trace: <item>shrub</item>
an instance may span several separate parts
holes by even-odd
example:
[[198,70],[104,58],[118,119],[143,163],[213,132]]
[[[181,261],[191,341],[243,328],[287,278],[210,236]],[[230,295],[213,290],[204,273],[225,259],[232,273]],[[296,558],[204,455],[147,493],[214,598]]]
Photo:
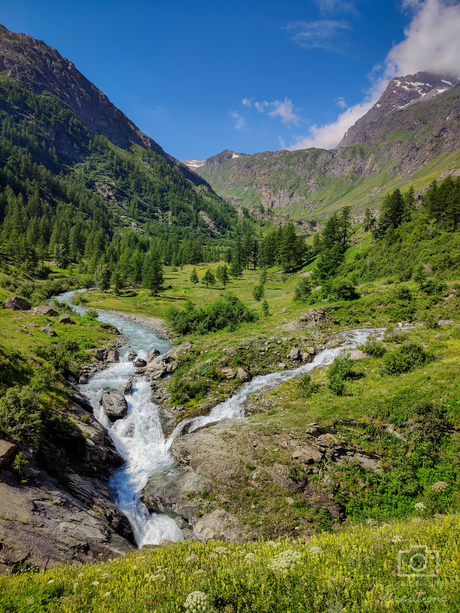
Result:
[[347,353],[342,357],[338,357],[328,369],[328,373],[329,381],[328,386],[331,391],[338,396],[342,396],[344,394],[345,386],[345,380],[359,376],[359,375],[354,369],[354,364]]
[[356,288],[350,280],[344,279],[336,284],[333,288],[333,293],[337,300],[354,300],[360,297],[358,293],[357,294]]
[[308,278],[302,278],[296,288],[293,299],[296,302],[306,302],[310,296],[312,289],[311,284]]
[[425,320],[425,324],[428,329],[435,329],[439,328],[439,321],[438,317],[431,313],[426,316]]
[[85,315],[91,319],[98,319],[99,314],[97,310],[93,309],[88,309],[90,310],[87,310]]
[[383,358],[384,368],[389,374],[399,374],[411,371],[418,366],[422,365],[428,361],[432,356],[420,345],[416,343],[404,344],[393,351],[387,352]]
[[254,287],[253,292],[253,296],[256,301],[260,302],[264,296],[264,286],[261,284],[259,284]]
[[431,296],[440,294],[447,290],[447,286],[445,283],[434,280],[429,280],[422,284],[420,290],[427,294]]
[[167,318],[171,323],[175,330],[181,334],[187,334],[193,332],[204,334],[224,329],[235,330],[242,322],[252,322],[257,319],[257,315],[252,311],[247,308],[241,300],[232,294],[228,294],[206,307],[196,308],[192,302],[188,301],[184,309],[178,309],[172,306],[167,312]]
[[209,384],[205,379],[201,378],[193,382],[178,379],[174,380],[170,387],[171,397],[172,402],[178,404],[184,404],[193,399],[200,399],[205,397],[209,389]]
[[0,398],[0,430],[7,438],[32,441],[36,440],[42,428],[42,411],[37,394],[31,387],[27,386],[21,387],[15,386],[8,389]]
[[387,351],[385,346],[380,342],[373,340],[368,340],[360,349],[365,353],[370,355],[376,358],[383,357]]
[[88,357],[82,349],[77,341],[73,340],[66,340],[59,344],[55,344],[48,346],[39,347],[36,351],[37,355],[38,355],[53,365],[57,372],[58,372],[65,376],[76,372],[80,364],[84,363]]
[[315,393],[320,392],[320,386],[312,382],[311,376],[308,374],[304,374],[299,380],[297,384],[297,398],[309,398]]

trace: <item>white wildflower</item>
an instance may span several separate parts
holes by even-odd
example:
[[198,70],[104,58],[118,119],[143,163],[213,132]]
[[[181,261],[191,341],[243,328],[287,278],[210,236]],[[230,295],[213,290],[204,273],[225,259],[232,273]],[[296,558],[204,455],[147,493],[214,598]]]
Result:
[[252,562],[256,560],[257,558],[255,554],[253,553],[247,553],[244,559],[247,562]]
[[91,586],[92,585],[97,586],[101,583],[100,582],[96,580],[97,581],[92,582]]
[[48,584],[53,584],[54,582],[54,580],[50,580],[49,579]]
[[32,605],[34,603],[34,599],[32,596],[31,598],[27,598],[25,602],[30,605]]
[[287,572],[297,564],[302,556],[300,552],[290,549],[282,552],[272,559],[269,565],[272,570],[276,572]]
[[205,570],[201,569],[197,569],[199,570],[194,571],[194,574],[205,574]]
[[418,511],[423,511],[427,508],[426,507],[423,502],[417,502],[416,504],[415,502],[414,508]]
[[104,598],[106,598],[110,597],[111,593],[109,590],[108,592],[104,593]]
[[413,517],[411,520],[412,522],[417,524],[422,522],[421,518],[417,517]]
[[199,558],[198,557],[196,554],[192,553],[186,559],[185,557],[185,562],[189,563],[193,562],[198,561]]
[[394,543],[398,543],[402,541],[403,539],[404,538],[400,535],[396,535],[392,538],[392,542]]
[[194,591],[187,596],[184,606],[187,609],[188,613],[194,613],[203,612],[208,610],[208,600],[206,594],[200,591]]
[[371,526],[375,526],[379,523],[374,519],[372,518],[369,518],[366,520],[366,524]]
[[79,584],[78,583],[74,583],[73,586],[73,590],[77,590]]
[[218,554],[212,553],[210,553],[208,557],[212,559],[215,559],[219,557]]
[[266,544],[267,546],[272,547],[277,547],[281,545],[282,544],[278,541],[267,541]]
[[438,481],[432,485],[431,489],[438,492],[441,492],[448,487],[448,484],[446,482],[442,481]]
[[229,551],[228,548],[221,546],[219,546],[215,548],[214,551],[221,555],[227,553]]
[[323,553],[323,549],[322,551],[321,547],[315,546],[311,546],[308,551],[312,554],[315,555],[319,555]]

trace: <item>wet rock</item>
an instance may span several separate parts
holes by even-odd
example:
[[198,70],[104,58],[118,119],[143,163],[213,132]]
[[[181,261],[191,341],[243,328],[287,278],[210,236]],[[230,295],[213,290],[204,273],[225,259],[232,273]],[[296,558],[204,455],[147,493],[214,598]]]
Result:
[[147,363],[151,362],[152,361],[157,357],[160,355],[160,351],[157,349],[154,348],[147,354],[146,359]]
[[3,304],[3,309],[11,309],[15,311],[26,310],[31,310],[31,305],[28,301],[23,298],[15,296],[7,299]]
[[224,377],[229,380],[234,379],[236,376],[234,369],[230,368],[223,368],[221,372]]
[[134,362],[134,366],[137,368],[142,368],[146,366],[147,366],[147,362],[145,359],[141,358],[137,358]]
[[292,459],[302,463],[308,464],[321,461],[323,454],[317,449],[309,445],[304,445],[296,447],[292,455]]
[[131,394],[133,389],[133,382],[130,378],[125,385],[124,390],[124,394],[127,395],[127,394]]
[[81,375],[78,380],[79,384],[87,384],[88,382],[88,377],[84,375]]
[[170,516],[179,516],[188,521],[193,521],[202,504],[201,493],[204,492],[208,493],[212,492],[214,485],[212,481],[192,471],[186,471],[181,473],[177,476],[161,484],[157,475],[149,479],[142,492],[141,499],[150,511],[164,513]]
[[137,352],[130,350],[127,357],[128,361],[134,361],[137,355]]
[[167,373],[171,373],[170,374],[174,373],[177,369],[177,364],[173,362],[168,364],[167,363],[166,369]]
[[319,327],[328,324],[330,320],[329,314],[325,311],[321,309],[316,310],[311,308],[306,314],[301,317],[298,322],[301,328],[310,328]]
[[40,329],[41,334],[42,333],[52,337],[56,336],[56,334],[54,330],[49,326],[47,326]]
[[109,363],[115,363],[119,362],[119,352],[117,348],[114,349],[110,351],[108,351],[106,361]]
[[300,357],[300,353],[299,349],[294,347],[295,348],[292,348],[288,356],[288,358],[295,360],[298,360]]
[[308,352],[305,352],[301,354],[301,358],[303,363],[310,363],[313,361],[314,357],[315,356]]
[[79,405],[81,408],[90,413],[94,412],[93,411],[93,408],[89,399],[86,395],[79,391],[75,389],[73,389],[73,397],[75,404]]
[[39,314],[47,316],[57,316],[58,312],[48,306],[42,305],[33,309],[34,313],[35,314]]
[[0,440],[0,468],[6,466],[13,458],[13,456],[17,450],[18,446],[16,444],[9,442],[5,440]]
[[196,538],[204,542],[210,540],[214,540],[234,542],[241,542],[244,540],[242,536],[238,520],[235,516],[223,510],[216,510],[207,515],[197,522],[193,529],[193,533]]
[[157,380],[163,377],[167,373],[166,366],[163,362],[158,364],[152,364],[146,367],[136,370],[134,374],[143,374],[147,379],[152,380]]
[[113,421],[121,419],[126,416],[128,409],[128,405],[126,399],[116,390],[110,390],[103,393],[101,398],[101,402],[104,411],[108,418]]
[[251,380],[251,376],[243,369],[242,368],[238,368],[237,373],[237,377],[243,381],[243,382],[247,382]]

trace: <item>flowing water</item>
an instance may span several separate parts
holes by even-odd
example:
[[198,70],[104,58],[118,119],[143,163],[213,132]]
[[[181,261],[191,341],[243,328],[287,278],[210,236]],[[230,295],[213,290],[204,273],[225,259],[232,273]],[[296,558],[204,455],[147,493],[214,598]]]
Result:
[[[127,358],[129,351],[134,350],[142,358],[154,347],[164,354],[170,347],[166,341],[159,339],[153,331],[142,325],[132,322],[120,315],[100,310],[99,320],[113,325],[120,329],[127,341],[120,349],[120,361],[91,377],[87,385],[80,385],[81,389],[89,398],[94,409],[94,415],[107,429],[117,449],[126,461],[125,465],[116,471],[109,484],[113,492],[117,505],[130,521],[138,546],[161,543],[163,539],[179,541],[183,534],[173,519],[161,514],[150,514],[140,499],[140,494],[149,477],[154,474],[174,471],[174,461],[169,449],[174,439],[179,436],[186,425],[189,433],[208,424],[227,418],[240,418],[244,416],[244,402],[252,394],[274,387],[291,378],[310,371],[317,366],[329,364],[346,348],[353,348],[363,343],[375,330],[354,330],[343,333],[343,343],[340,347],[321,351],[311,363],[292,370],[286,370],[255,377],[243,386],[229,399],[213,408],[208,416],[202,416],[185,420],[178,425],[168,439],[164,438],[159,418],[157,405],[151,402],[151,385],[141,376],[134,376],[135,367]],[[124,419],[111,423],[103,412],[100,401],[104,386],[122,391],[129,379],[133,380],[133,392],[126,397],[128,404],[128,414]],[[76,292],[65,292],[56,298],[62,302],[69,302]],[[83,315],[87,309],[73,305],[74,310]]]

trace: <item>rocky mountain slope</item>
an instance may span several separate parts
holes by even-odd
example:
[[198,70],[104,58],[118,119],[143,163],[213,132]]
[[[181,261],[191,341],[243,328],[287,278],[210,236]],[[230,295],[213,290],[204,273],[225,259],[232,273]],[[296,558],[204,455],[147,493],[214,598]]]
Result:
[[248,155],[226,151],[205,161],[196,171],[211,184],[217,193],[234,204],[254,210],[263,208],[290,215],[294,219],[321,219],[342,206],[351,205],[359,209],[368,206],[377,207],[388,191],[411,184],[420,190],[443,172],[456,174],[460,165],[460,87],[457,79],[418,73],[392,80],[377,104],[349,130],[338,147],[334,150],[310,149],[290,152],[285,150]]
[[205,182],[188,168],[169,155],[150,137],[142,133],[139,129],[123,112],[110,102],[107,96],[78,71],[74,64],[65,58],[55,49],[27,34],[11,32],[0,24],[0,75],[13,79],[20,85],[37,94],[41,94],[47,90],[69,106],[92,135],[103,135],[113,144],[123,149],[128,149],[134,144],[153,151],[162,156],[170,166],[176,168],[184,176],[196,185],[203,185]]

